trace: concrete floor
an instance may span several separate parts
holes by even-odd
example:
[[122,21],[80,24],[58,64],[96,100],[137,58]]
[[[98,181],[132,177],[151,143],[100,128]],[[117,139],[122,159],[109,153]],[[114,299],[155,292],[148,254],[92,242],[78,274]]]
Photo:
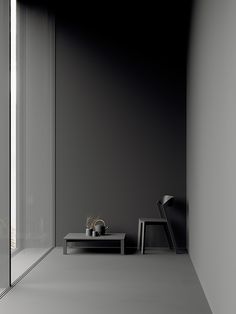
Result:
[[24,249],[12,257],[11,264],[11,278],[12,282],[13,282],[26,271],[33,264],[45,254],[49,249],[50,248],[27,248],[29,249]]
[[176,255],[172,253],[164,252],[155,254],[139,255],[127,255],[123,256],[118,254],[93,253],[66,255],[62,256],[62,248],[56,248],[4,297],[0,301],[0,313],[9,314],[43,314],[70,314],[74,313],[89,314],[145,314],[207,314],[211,313],[204,294],[196,276],[188,255]]

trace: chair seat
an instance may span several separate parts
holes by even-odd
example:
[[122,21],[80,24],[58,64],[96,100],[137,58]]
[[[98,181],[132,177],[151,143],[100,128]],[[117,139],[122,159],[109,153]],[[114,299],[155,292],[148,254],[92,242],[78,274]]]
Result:
[[153,223],[154,222],[167,222],[167,219],[165,218],[139,218],[139,221],[142,222],[148,223],[149,222]]

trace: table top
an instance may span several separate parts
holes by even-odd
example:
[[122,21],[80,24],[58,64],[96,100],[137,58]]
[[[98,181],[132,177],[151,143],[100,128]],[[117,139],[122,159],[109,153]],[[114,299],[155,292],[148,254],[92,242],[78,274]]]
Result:
[[94,236],[86,236],[86,234],[84,233],[69,233],[63,238],[66,240],[102,240],[124,240],[126,235],[125,233],[108,233],[104,235],[100,236],[92,237]]

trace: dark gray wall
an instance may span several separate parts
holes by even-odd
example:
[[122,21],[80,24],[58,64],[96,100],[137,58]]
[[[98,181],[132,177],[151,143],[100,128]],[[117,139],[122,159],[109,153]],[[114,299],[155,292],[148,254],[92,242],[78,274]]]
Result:
[[[158,215],[155,203],[163,194],[171,194],[180,199],[185,200],[185,73],[188,12],[185,4],[177,6],[172,2],[156,9],[140,7],[130,8],[126,6],[119,9],[114,5],[109,7],[73,8],[73,4],[67,9],[58,5],[56,21],[56,231],[57,244],[61,245],[63,236],[69,232],[84,231],[86,218],[90,214],[102,216],[113,232],[127,232],[129,241],[128,245],[136,245],[138,217],[154,217]],[[154,230],[150,230],[149,246],[156,244]]]

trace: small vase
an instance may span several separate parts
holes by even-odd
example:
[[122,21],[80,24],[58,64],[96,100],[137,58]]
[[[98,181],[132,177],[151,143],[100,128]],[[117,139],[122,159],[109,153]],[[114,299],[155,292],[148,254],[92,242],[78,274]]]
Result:
[[95,231],[92,231],[92,235],[93,237],[97,237],[99,235],[97,231],[93,230]]
[[92,236],[92,232],[94,230],[90,228],[86,228],[86,236]]

